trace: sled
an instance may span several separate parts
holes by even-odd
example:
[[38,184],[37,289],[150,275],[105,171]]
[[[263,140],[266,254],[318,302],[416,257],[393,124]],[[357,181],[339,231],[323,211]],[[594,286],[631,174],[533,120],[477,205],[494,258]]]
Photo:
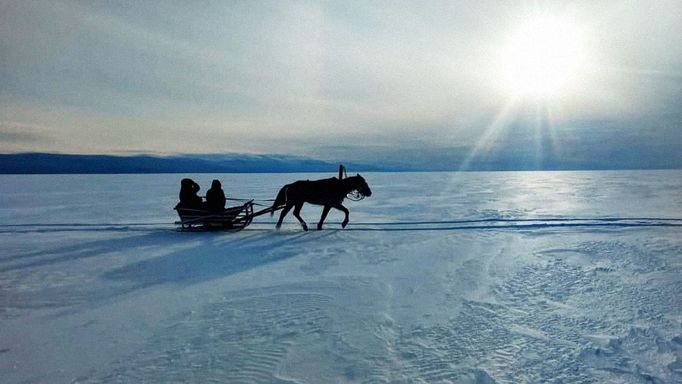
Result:
[[[227,208],[221,212],[217,212],[205,210],[188,208],[182,207],[178,204],[175,208],[181,220],[175,222],[179,230],[184,231],[218,230],[235,231],[240,231],[249,225],[255,217],[276,211],[282,209],[282,207],[270,207],[254,212],[254,205],[262,205],[264,204],[255,203],[254,200],[248,200],[243,205]],[[232,200],[241,200],[239,199],[229,199]]]
[[180,220],[175,222],[180,230],[224,230],[237,231],[241,230],[247,226],[252,222],[254,215],[253,208],[254,204],[252,199],[240,206],[230,207],[221,212],[210,211],[206,210],[181,207],[179,205],[174,208],[178,213]]

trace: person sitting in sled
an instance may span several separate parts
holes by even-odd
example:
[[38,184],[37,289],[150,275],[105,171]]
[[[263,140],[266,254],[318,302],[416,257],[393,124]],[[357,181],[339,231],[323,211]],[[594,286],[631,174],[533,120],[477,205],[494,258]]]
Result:
[[186,208],[198,209],[202,209],[203,205],[202,198],[199,196],[197,194],[200,189],[199,185],[191,179],[187,178],[183,178],[181,182],[181,189],[179,195],[180,202],[178,206]]
[[219,180],[213,180],[211,188],[207,191],[206,196],[206,209],[215,212],[222,212],[225,208],[226,198],[224,192],[221,187],[221,184]]

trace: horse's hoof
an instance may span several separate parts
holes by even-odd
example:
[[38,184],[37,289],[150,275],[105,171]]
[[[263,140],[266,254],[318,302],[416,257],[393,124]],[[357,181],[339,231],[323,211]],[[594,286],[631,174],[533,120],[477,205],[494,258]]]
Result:
[[343,222],[342,224],[342,228],[346,229],[344,228],[347,226],[348,222]]
[[278,224],[276,226],[276,230],[280,230],[281,226],[282,225]]
[[308,231],[308,230],[307,226],[304,226],[303,229],[304,231]]
[[323,229],[322,225],[318,225],[317,228],[317,230],[322,230]]

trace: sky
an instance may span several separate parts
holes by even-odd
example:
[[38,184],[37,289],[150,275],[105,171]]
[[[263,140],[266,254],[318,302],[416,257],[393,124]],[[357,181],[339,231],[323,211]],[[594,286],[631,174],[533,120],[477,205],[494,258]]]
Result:
[[481,163],[529,164],[540,168],[577,163],[607,168],[610,161],[628,167],[682,166],[682,2],[678,1],[259,1],[0,1],[0,152],[38,152],[122,154],[235,153],[290,154],[333,160],[439,164],[462,169]]

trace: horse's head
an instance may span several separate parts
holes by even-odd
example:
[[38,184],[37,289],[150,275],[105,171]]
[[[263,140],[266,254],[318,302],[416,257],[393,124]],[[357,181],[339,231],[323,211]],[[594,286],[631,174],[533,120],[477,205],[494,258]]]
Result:
[[358,194],[364,197],[369,197],[372,195],[372,191],[363,177],[358,174],[356,176],[350,177],[349,176],[348,180],[353,180],[351,185],[353,190],[357,191]]

